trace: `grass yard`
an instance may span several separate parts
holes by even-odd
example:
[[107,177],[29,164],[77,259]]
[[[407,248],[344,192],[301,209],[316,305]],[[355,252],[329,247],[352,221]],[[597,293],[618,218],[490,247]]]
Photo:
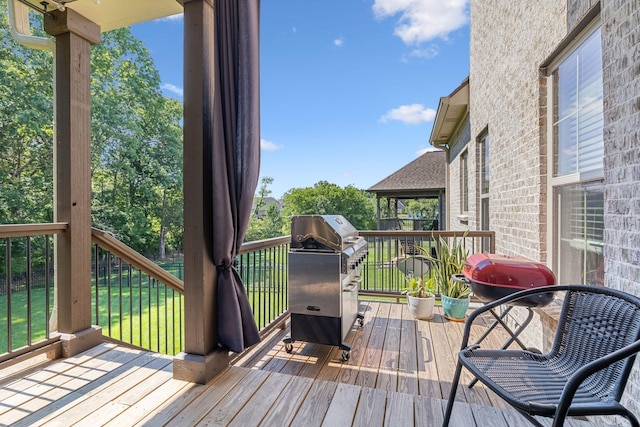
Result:
[[[113,275],[110,285],[102,284],[96,293],[95,287],[92,288],[92,323],[102,327],[104,335],[144,348],[161,353],[173,355],[183,350],[184,342],[184,299],[181,294],[156,283],[152,280],[141,280],[133,274],[130,288],[128,278],[121,281]],[[26,290],[13,292],[9,301],[5,294],[0,297],[0,354],[46,339],[47,317],[45,288],[33,289],[30,296],[31,323],[29,326],[28,295]],[[286,289],[280,289],[275,293],[263,288],[258,290],[248,292],[248,299],[253,308],[255,320],[259,328],[263,327],[287,308]],[[49,316],[53,308],[54,292],[50,290],[49,305]],[[11,322],[8,318],[9,305],[11,309]]]
[[[12,350],[40,341],[46,338],[46,330],[48,322],[47,316],[46,291],[44,288],[32,289],[30,294],[25,290],[15,291],[10,294],[10,298],[6,295],[0,295],[0,336],[0,354],[8,352],[10,344]],[[53,293],[51,290],[49,301],[49,315],[53,307]],[[8,313],[11,309],[11,320],[9,319]],[[31,322],[27,322],[30,316]]]

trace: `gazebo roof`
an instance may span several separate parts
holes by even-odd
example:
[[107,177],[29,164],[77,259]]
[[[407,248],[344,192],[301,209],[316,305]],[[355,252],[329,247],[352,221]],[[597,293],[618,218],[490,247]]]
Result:
[[391,196],[399,198],[405,197],[410,198],[421,196],[430,196],[437,195],[446,188],[446,153],[443,151],[429,151],[419,157],[366,190],[372,192],[380,196]]

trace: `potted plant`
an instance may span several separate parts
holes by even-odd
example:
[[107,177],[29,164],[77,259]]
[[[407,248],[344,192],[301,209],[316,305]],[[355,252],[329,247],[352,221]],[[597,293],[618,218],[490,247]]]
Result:
[[464,263],[468,256],[468,251],[464,246],[464,239],[467,233],[465,232],[461,239],[454,237],[450,246],[444,238],[440,237],[435,248],[435,257],[428,253],[422,256],[431,261],[431,272],[437,289],[440,294],[443,308],[446,317],[451,320],[464,320],[469,305],[471,290],[468,285],[463,282],[454,280],[453,275],[461,273]]
[[407,287],[402,289],[401,293],[406,295],[409,312],[415,319],[428,320],[432,319],[435,302],[435,296],[433,290],[434,282],[433,278],[428,279],[425,284],[422,277],[413,277],[409,279]]

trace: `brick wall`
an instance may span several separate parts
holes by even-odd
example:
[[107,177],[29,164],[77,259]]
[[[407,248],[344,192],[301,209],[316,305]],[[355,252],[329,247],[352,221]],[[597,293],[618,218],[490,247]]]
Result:
[[[489,8],[484,0],[471,0],[470,115],[470,137],[469,152],[474,153],[475,163],[479,165],[479,155],[477,151],[477,138],[487,129],[489,137],[490,194],[489,203],[489,228],[496,232],[496,253],[518,255],[547,263],[547,207],[546,154],[547,150],[546,109],[546,80],[541,76],[539,66],[550,55],[567,32],[566,3],[555,0],[546,0],[535,2],[514,2],[510,0],[493,0]],[[528,346],[544,348],[551,332],[543,332],[543,324],[538,316],[522,337]],[[475,221],[475,228],[480,229],[479,171],[477,169],[470,189],[477,196],[470,206],[469,216]],[[516,308],[513,323],[523,320],[524,309]]]
[[541,117],[546,92],[541,82],[539,66],[566,33],[566,3],[553,0],[530,2],[514,2],[510,0],[494,0],[489,8],[484,0],[471,0],[470,104],[471,108],[471,136],[475,139],[484,129],[488,129],[490,152],[490,229],[496,232],[496,252],[505,254],[525,256],[538,261],[546,262],[546,196],[546,123]]
[[567,0],[567,29],[569,30],[579,23],[581,19],[585,16],[590,9],[600,1],[598,0]]
[[[605,205],[605,248],[605,285],[640,296],[640,6],[636,0],[608,0],[601,3],[603,62]],[[623,402],[634,414],[640,414],[640,367],[637,362],[624,396]]]
[[[470,121],[470,153],[477,137],[486,127],[490,138],[491,187],[490,192],[490,228],[496,231],[497,252],[522,255],[548,263],[546,246],[547,226],[551,227],[551,219],[546,218],[547,191],[546,174],[546,80],[537,69],[598,0],[546,0],[533,3],[492,0],[490,8],[483,0],[471,0]],[[603,57],[604,110],[605,234],[605,285],[640,296],[640,4],[635,0],[601,0],[601,17]],[[637,362],[622,402],[634,413],[640,414],[640,367]],[[535,338],[544,348],[549,347],[554,320],[544,312],[540,328],[546,331]],[[604,422],[628,425],[619,419],[609,419]],[[477,209],[477,203],[471,203],[471,209]]]

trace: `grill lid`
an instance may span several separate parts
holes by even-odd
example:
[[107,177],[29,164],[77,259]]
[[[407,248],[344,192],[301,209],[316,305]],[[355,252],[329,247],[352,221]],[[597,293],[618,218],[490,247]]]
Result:
[[545,286],[555,285],[555,275],[549,268],[542,264],[523,257],[513,257],[502,255],[483,253],[472,254],[466,261],[462,273],[469,280],[476,283],[484,285],[510,288],[514,288],[519,290]]
[[358,245],[364,240],[359,236],[357,230],[341,215],[300,215],[292,217],[291,232],[291,250],[297,250],[344,251],[351,247]]

